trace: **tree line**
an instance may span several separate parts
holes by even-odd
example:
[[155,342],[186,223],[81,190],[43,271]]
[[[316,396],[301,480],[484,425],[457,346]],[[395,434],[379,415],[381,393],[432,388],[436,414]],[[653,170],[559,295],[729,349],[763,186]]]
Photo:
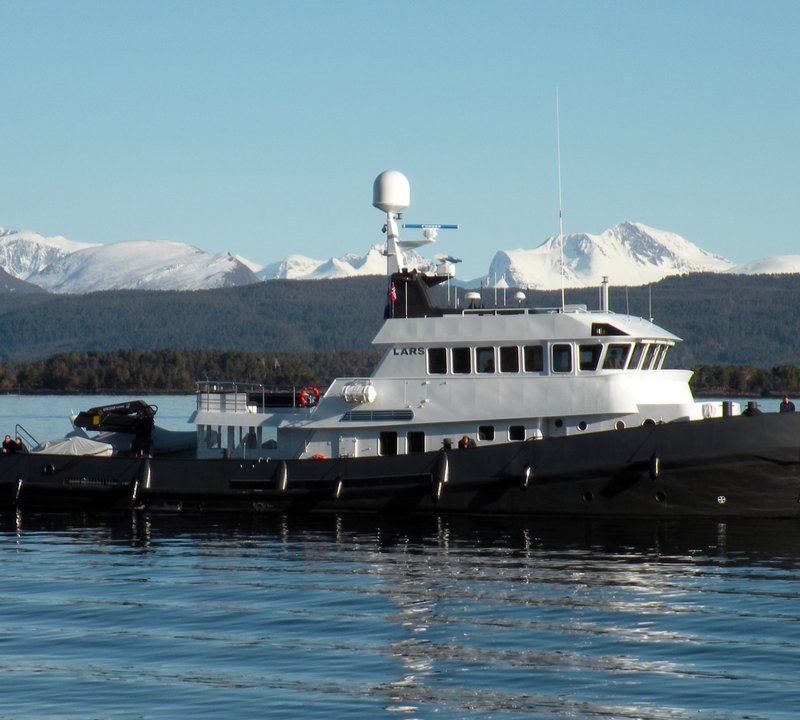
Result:
[[[310,385],[325,387],[335,378],[345,376],[365,377],[370,375],[380,358],[380,351],[360,350],[263,353],[241,351],[161,350],[122,350],[106,353],[96,351],[60,353],[46,359],[27,362],[13,361],[0,364],[0,392],[101,394],[160,393],[192,393],[198,381],[239,382],[259,383],[269,386],[293,386]],[[792,365],[779,365],[768,369],[751,366],[696,365],[690,385],[694,393],[700,395],[781,396],[786,394],[800,397],[800,368]]]
[[800,395],[800,367],[789,365],[780,365],[768,369],[749,366],[715,366],[702,365],[694,367],[694,374],[690,383],[694,393],[709,396],[715,395],[768,396]]
[[260,353],[240,351],[162,350],[122,350],[106,353],[94,351],[60,353],[46,359],[29,362],[6,362],[0,366],[0,392],[39,393],[117,394],[136,393],[192,393],[198,381],[261,383],[270,386],[327,385],[337,376],[369,376],[380,356],[376,351],[318,351],[294,353]]

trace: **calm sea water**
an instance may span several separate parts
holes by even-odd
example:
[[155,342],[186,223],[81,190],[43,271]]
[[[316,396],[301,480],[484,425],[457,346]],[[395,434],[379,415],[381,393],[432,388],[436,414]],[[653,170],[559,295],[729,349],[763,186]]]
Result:
[[[790,521],[748,522],[580,522],[442,517],[388,519],[374,516],[183,515],[45,515],[0,514],[0,716],[16,720],[115,718],[498,718],[796,718],[800,700],[800,523]],[[50,421],[62,423],[52,437],[68,430],[65,413],[105,402],[106,398],[48,399],[67,408],[57,412],[44,398],[1,398],[0,420],[48,430]],[[192,398],[157,399],[160,422],[179,430],[192,405]]]

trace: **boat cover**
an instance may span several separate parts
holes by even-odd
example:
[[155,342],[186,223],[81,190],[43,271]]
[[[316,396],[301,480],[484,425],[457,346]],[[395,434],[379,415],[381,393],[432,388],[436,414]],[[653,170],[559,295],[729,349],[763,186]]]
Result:
[[82,455],[109,456],[114,454],[114,450],[113,446],[107,443],[100,442],[84,437],[74,436],[70,436],[62,439],[45,441],[30,451],[33,453],[40,453],[66,455]]

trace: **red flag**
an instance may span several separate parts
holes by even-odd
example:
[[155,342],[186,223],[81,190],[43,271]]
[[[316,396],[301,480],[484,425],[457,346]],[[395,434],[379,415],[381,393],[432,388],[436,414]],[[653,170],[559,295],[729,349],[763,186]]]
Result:
[[394,303],[397,299],[397,294],[394,282],[392,280],[390,287],[388,295],[391,302]]

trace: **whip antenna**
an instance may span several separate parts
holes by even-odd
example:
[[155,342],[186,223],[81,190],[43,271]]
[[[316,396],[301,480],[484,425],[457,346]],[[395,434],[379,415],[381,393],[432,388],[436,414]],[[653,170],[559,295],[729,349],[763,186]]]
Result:
[[560,140],[559,94],[557,87],[556,92],[557,150],[557,168],[558,190],[559,216],[559,237],[560,259],[561,293],[561,308],[563,314],[565,307],[564,270],[563,236],[562,188],[561,175]]

